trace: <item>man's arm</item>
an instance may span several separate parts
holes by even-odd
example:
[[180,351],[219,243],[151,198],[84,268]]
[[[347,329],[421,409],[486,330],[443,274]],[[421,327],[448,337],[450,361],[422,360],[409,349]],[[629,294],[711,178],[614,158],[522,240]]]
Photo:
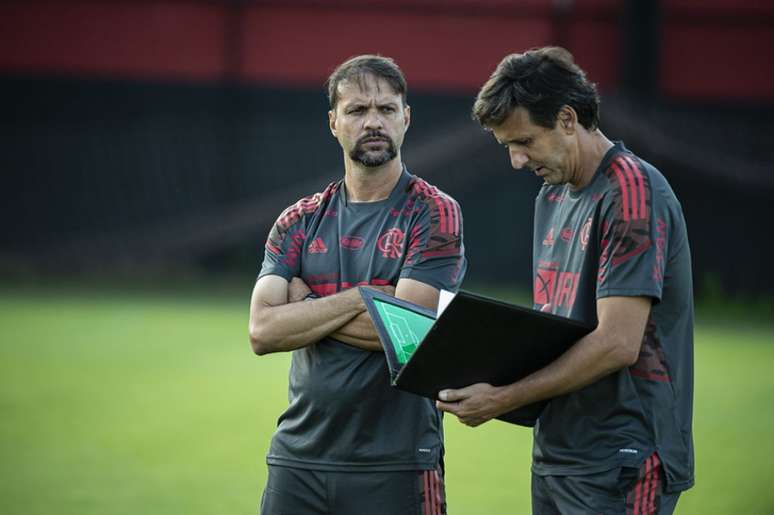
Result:
[[261,355],[273,352],[290,351],[316,342],[335,331],[365,310],[365,306],[356,288],[310,302],[302,302],[288,303],[288,282],[282,277],[268,274],[257,281],[252,294],[250,309],[249,334],[252,347],[255,353]]
[[633,365],[637,361],[651,306],[651,299],[647,297],[610,297],[597,300],[598,327],[575,344],[556,360],[542,369],[517,382],[501,387],[495,387],[485,383],[479,383],[461,389],[440,391],[437,403],[439,409],[455,414],[464,424],[475,427],[495,417],[528,404],[573,392],[625,367]]
[[[351,345],[370,351],[383,351],[383,349],[371,319],[367,312],[362,312],[332,333],[330,337]],[[426,307],[436,311],[439,297],[439,290],[425,283],[407,278],[401,278],[398,282],[394,293],[394,297]]]

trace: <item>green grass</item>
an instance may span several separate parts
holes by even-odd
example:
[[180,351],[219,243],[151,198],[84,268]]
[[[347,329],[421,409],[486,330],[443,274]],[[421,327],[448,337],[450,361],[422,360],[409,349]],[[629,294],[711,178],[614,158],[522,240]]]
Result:
[[[11,290],[0,292],[0,509],[6,515],[65,514],[255,514],[266,471],[264,456],[275,422],[286,401],[288,355],[254,357],[246,340],[247,298],[237,301],[223,295],[189,292],[184,295],[160,295],[58,292],[46,293]],[[697,454],[697,486],[681,498],[678,514],[774,514],[774,492],[765,486],[774,474],[774,372],[774,325],[738,321],[705,323],[696,328],[695,438]],[[447,492],[451,515],[508,514],[529,513],[530,430],[496,422],[472,430],[447,417]]]

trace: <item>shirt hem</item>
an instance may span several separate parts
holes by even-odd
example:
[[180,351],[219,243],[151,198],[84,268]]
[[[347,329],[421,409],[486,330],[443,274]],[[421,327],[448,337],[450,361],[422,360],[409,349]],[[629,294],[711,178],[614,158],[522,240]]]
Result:
[[[640,468],[646,459],[654,453],[658,453],[657,449],[652,451],[643,453],[645,457],[634,461],[619,460],[598,465],[593,467],[589,466],[567,465],[568,466],[546,465],[537,465],[533,462],[531,469],[533,473],[539,476],[575,476],[595,474],[622,467],[627,467]],[[665,486],[665,491],[668,493],[682,492],[691,488],[695,485],[695,477],[692,476],[688,479],[678,481],[666,479]]]
[[405,270],[399,274],[399,279],[406,278],[418,281],[429,285],[439,290],[446,290],[455,293],[459,290],[459,284],[453,285],[448,284],[429,276],[421,271],[411,269]]
[[614,469],[620,467],[629,465],[622,462],[617,462],[591,467],[584,467],[580,468],[571,466],[538,466],[533,464],[530,471],[539,476],[573,476],[594,474]]
[[673,493],[685,491],[691,488],[695,485],[695,479],[693,477],[685,481],[671,482],[667,481],[665,491],[668,493]]
[[640,296],[651,297],[660,301],[662,294],[660,291],[653,289],[644,290],[638,289],[606,289],[602,290],[598,290],[595,298],[600,299],[613,296],[618,296],[635,297]]
[[438,462],[386,462],[368,463],[346,462],[322,462],[307,460],[292,459],[269,456],[268,455],[266,461],[268,465],[310,470],[327,471],[340,471],[345,472],[349,471],[368,472],[389,472],[423,470],[435,470],[438,466]]
[[289,270],[277,268],[274,268],[259,272],[256,280],[260,279],[266,276],[273,275],[281,277],[289,282],[293,277],[293,273]]
[[554,475],[561,476],[572,476],[594,474],[610,470],[621,467],[627,467],[640,468],[647,458],[657,451],[654,449],[644,449],[636,459],[621,458],[601,463],[595,466],[583,465],[563,465],[535,464],[533,460],[532,468],[532,472],[539,476],[550,476]]

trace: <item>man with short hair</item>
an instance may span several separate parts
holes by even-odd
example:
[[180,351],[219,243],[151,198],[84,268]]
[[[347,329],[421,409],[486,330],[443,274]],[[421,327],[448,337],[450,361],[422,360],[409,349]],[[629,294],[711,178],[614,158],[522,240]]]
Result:
[[627,150],[621,142],[610,142],[599,129],[599,100],[596,89],[565,49],[550,47],[506,56],[478,94],[472,114],[508,150],[513,168],[530,170],[545,181],[536,199],[533,251],[534,308],[595,324],[596,328],[548,366],[513,384],[497,387],[482,383],[439,393],[438,408],[455,414],[466,425],[476,426],[506,412],[542,400],[551,399],[535,424],[532,473],[532,507],[535,514],[620,513],[672,513],[681,491],[691,488],[695,479],[692,434],[693,346],[693,308],[690,252],[682,208],[660,171]]
[[400,149],[410,121],[410,108],[406,102],[406,83],[400,68],[389,58],[364,54],[342,63],[328,79],[330,129],[344,151],[344,178],[287,208],[277,220],[267,240],[262,268],[253,292],[250,311],[250,340],[256,354],[293,351],[289,382],[289,407],[281,416],[267,456],[269,474],[261,505],[261,514],[391,515],[401,513],[445,514],[443,467],[442,416],[431,400],[392,389],[381,345],[356,287],[363,284],[435,310],[440,289],[457,291],[466,269],[460,209],[455,200],[409,172],[402,163]]

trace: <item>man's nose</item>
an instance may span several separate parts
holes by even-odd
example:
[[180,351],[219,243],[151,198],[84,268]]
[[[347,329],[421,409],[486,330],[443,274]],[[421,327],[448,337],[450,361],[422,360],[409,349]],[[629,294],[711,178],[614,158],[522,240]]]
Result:
[[512,166],[515,169],[519,169],[524,168],[529,160],[529,158],[524,152],[516,150],[509,150],[510,157]]
[[377,130],[383,127],[382,119],[379,113],[375,110],[369,110],[366,116],[364,123],[365,128],[369,130]]

